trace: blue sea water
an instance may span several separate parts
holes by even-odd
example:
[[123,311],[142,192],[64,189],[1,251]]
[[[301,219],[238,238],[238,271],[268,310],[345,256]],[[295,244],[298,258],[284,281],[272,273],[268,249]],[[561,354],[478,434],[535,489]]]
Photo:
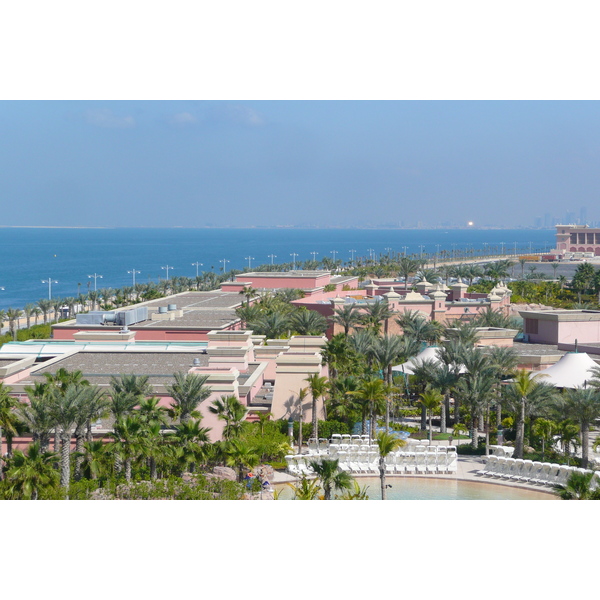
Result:
[[18,308],[48,297],[50,278],[52,297],[74,296],[94,288],[94,280],[90,275],[102,275],[96,279],[97,288],[117,288],[133,284],[131,270],[136,270],[136,282],[158,281],[169,276],[196,277],[196,267],[192,264],[200,261],[199,271],[241,269],[269,263],[290,263],[311,260],[315,251],[317,261],[326,256],[348,262],[351,258],[375,256],[388,253],[431,254],[445,250],[459,255],[468,251],[475,256],[490,248],[508,254],[551,249],[554,245],[554,230],[539,230],[413,229],[298,229],[286,228],[264,229],[105,228],[100,229],[36,228],[0,228],[0,288],[0,309]]

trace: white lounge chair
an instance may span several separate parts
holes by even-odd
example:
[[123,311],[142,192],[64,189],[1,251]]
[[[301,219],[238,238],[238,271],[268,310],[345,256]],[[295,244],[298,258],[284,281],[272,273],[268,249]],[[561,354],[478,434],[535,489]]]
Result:
[[488,475],[495,470],[495,466],[497,465],[498,461],[498,456],[494,454],[490,454],[487,458],[485,464],[482,469],[478,470],[476,474],[483,476]]
[[574,472],[574,468],[567,465],[561,465],[557,475],[552,485],[565,485],[570,475]]
[[405,454],[404,467],[405,472],[411,474],[416,472],[416,454],[413,452],[409,452]]
[[407,455],[403,452],[400,451],[396,453],[395,470],[395,472],[399,474],[405,472],[406,456]]
[[445,471],[448,473],[455,473],[457,470],[457,451],[447,452],[446,467]]
[[529,479],[532,467],[533,467],[533,461],[528,459],[524,460],[522,468],[518,476],[515,476],[514,479],[520,481],[525,481]]
[[438,469],[437,462],[438,457],[437,452],[426,452],[425,457],[425,471],[428,473],[437,473]]
[[524,459],[509,459],[514,461],[511,468],[505,476],[508,479],[516,479],[520,476],[524,463]]

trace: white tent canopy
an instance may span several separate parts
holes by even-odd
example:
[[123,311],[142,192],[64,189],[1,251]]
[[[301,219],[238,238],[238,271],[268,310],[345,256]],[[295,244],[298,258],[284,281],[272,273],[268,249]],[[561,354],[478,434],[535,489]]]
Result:
[[592,378],[592,374],[591,370],[599,365],[586,353],[569,352],[562,357],[558,362],[544,370],[538,372],[532,373],[532,376],[540,376],[538,381],[547,383],[560,388],[571,388],[584,387]]
[[[414,368],[422,365],[426,361],[430,361],[437,364],[441,362],[441,359],[438,352],[439,348],[435,346],[429,346],[412,359],[399,365],[392,367],[392,371],[410,375],[414,373]],[[465,372],[464,367],[461,367],[460,372]]]

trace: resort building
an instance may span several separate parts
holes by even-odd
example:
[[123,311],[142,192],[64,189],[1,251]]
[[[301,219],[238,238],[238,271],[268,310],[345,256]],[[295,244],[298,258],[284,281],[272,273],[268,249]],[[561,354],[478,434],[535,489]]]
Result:
[[535,344],[546,344],[555,345],[559,350],[572,351],[578,350],[592,354],[600,354],[600,310],[565,310],[521,311],[520,314],[524,321],[523,328],[525,339],[529,342]]
[[[417,291],[402,289],[402,283],[395,280],[374,280],[362,290],[350,291],[343,294],[330,293],[321,299],[307,297],[291,302],[318,312],[327,318],[332,317],[337,309],[353,303],[364,311],[369,304],[386,300],[394,316],[384,323],[384,332],[391,334],[402,333],[395,320],[398,315],[408,311],[417,312],[428,320],[435,320],[445,324],[457,321],[469,321],[485,310],[501,311],[508,315],[512,291],[501,283],[495,286],[488,294],[478,293],[467,293],[467,285],[461,282],[454,283],[449,287],[442,284],[432,284],[424,281],[415,285]],[[331,324],[327,334],[329,338],[343,330],[342,326]]]
[[578,255],[585,254],[595,256],[600,256],[600,228],[591,228],[584,225],[556,225],[556,249],[558,254],[566,258],[572,255]]
[[238,293],[215,290],[210,292],[185,292],[160,299],[145,302],[128,307],[106,311],[94,311],[77,315],[75,319],[53,325],[53,338],[57,340],[85,340],[99,332],[112,333],[115,341],[126,339],[133,332],[137,341],[206,341],[210,331],[233,331],[241,329],[241,322],[234,310],[242,305],[244,297]]
[[259,292],[286,289],[299,289],[303,291],[305,296],[315,299],[320,299],[330,292],[341,293],[345,291],[357,290],[359,283],[358,276],[334,276],[328,271],[293,270],[286,272],[254,272],[237,275],[235,281],[221,283],[221,290],[225,292],[235,292],[239,293],[245,288],[251,288]]
[[[306,378],[312,375],[327,376],[327,367],[322,364],[321,346],[327,341],[324,337],[299,336],[286,340],[265,340],[263,336],[253,336],[251,331],[210,331],[206,342],[186,343],[135,342],[136,331],[127,342],[109,340],[114,334],[99,332],[90,334],[86,340],[55,341],[51,340],[31,340],[27,342],[9,342],[0,348],[0,381],[11,387],[13,395],[26,400],[26,387],[46,381],[45,374],[54,374],[61,368],[71,371],[82,371],[83,378],[105,390],[110,388],[111,378],[126,374],[147,375],[154,395],[159,397],[161,406],[169,406],[172,401],[167,388],[174,383],[174,373],[189,373],[207,376],[206,384],[211,390],[211,396],[200,405],[203,426],[211,428],[210,437],[212,442],[221,439],[224,423],[208,410],[213,401],[224,396],[234,396],[248,408],[248,420],[256,420],[260,413],[271,412],[274,418],[299,419],[301,414],[304,421],[310,422],[312,418],[312,400],[309,394],[300,410],[298,403],[298,392],[307,386]],[[110,431],[111,423],[105,420],[96,422],[93,429],[98,436]],[[318,398],[317,409],[320,419],[324,418],[323,400]],[[29,438],[21,440],[24,445],[30,442]]]

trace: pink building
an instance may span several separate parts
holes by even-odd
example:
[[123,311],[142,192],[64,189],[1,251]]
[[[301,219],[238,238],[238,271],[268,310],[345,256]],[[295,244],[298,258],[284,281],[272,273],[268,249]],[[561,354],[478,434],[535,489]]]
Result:
[[556,249],[561,256],[571,253],[591,253],[596,256],[600,256],[600,228],[590,228],[586,226],[574,225],[556,225]]

